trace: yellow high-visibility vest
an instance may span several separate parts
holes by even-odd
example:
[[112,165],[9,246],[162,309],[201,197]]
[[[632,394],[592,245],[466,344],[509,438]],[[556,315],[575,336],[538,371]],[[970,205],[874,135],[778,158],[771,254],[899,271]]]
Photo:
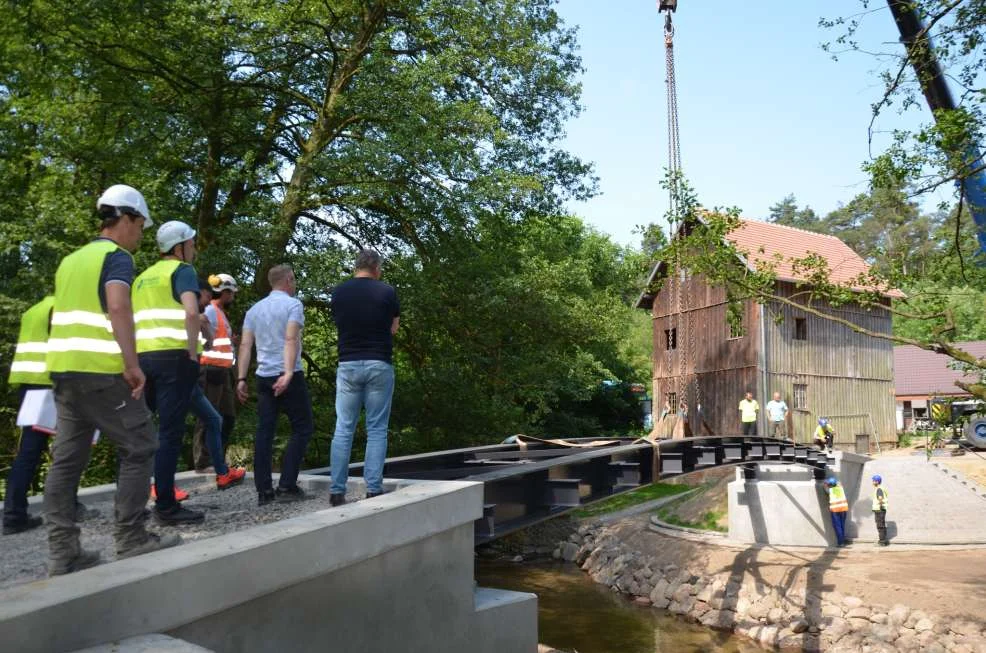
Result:
[[162,259],[139,275],[135,281],[132,292],[134,314],[136,346],[138,354],[156,351],[186,350],[188,345],[185,323],[185,310],[183,305],[174,299],[172,287],[172,277],[182,262],[176,259]]
[[58,267],[55,278],[55,291],[46,361],[49,374],[72,372],[122,374],[124,367],[122,352],[114,337],[110,321],[100,302],[99,285],[104,262],[107,256],[118,251],[126,251],[111,240],[99,239],[88,244],[64,258]]
[[[881,485],[874,487],[872,501],[872,510],[875,511],[886,510],[889,505],[889,498],[886,489]],[[882,496],[882,507],[881,504],[881,497],[878,496],[878,491]]]
[[831,512],[847,512],[849,508],[847,499],[845,494],[844,489],[841,485],[836,485],[836,486],[829,488],[829,507]]
[[9,385],[24,384],[50,386],[51,382],[47,369],[46,357],[48,349],[49,326],[55,296],[49,295],[28,309],[21,318],[18,340],[12,361],[8,381]]

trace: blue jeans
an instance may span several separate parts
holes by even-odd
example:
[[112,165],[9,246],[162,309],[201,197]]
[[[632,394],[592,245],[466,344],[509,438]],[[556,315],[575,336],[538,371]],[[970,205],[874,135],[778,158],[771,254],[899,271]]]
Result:
[[254,453],[254,473],[255,487],[260,495],[272,490],[273,443],[278,415],[282,412],[287,415],[292,429],[292,434],[283,456],[278,487],[288,490],[296,486],[301,464],[309,441],[314,431],[313,416],[309,391],[303,373],[299,371],[294,373],[286,390],[279,396],[274,396],[273,387],[278,377],[257,377],[256,385],[258,400],[257,406],[258,416]]
[[374,360],[339,362],[336,381],[336,425],[332,442],[330,462],[332,482],[330,492],[336,494],[345,493],[353,438],[361,410],[365,406],[367,438],[364,466],[364,476],[368,493],[382,493],[383,468],[386,455],[388,426],[395,380],[393,366],[387,362]]
[[166,510],[176,503],[174,492],[174,479],[185,430],[185,421],[188,411],[193,388],[198,386],[198,361],[192,361],[184,351],[142,353],[139,357],[140,366],[146,377],[145,391],[148,407],[158,415],[158,446],[154,463],[154,476],[156,495],[156,507],[160,510]]
[[[42,456],[48,447],[49,435],[29,427],[23,427],[18,452],[8,475],[4,503],[3,523],[11,527],[24,523],[28,517],[28,504],[27,495],[40,463]],[[46,389],[46,386],[21,386],[19,394],[21,403],[27,390],[36,389]]]
[[229,469],[226,465],[222,437],[223,418],[204,394],[202,387],[197,382],[193,388],[189,406],[190,412],[201,420],[204,426],[206,444],[216,475],[222,475],[228,473]]

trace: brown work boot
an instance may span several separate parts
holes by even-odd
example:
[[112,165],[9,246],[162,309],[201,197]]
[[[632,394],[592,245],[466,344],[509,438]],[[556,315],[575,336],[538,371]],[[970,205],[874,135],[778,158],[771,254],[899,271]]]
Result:
[[73,559],[66,563],[55,563],[49,566],[49,576],[57,576],[71,573],[96,566],[100,563],[101,555],[99,551],[80,549],[79,554]]

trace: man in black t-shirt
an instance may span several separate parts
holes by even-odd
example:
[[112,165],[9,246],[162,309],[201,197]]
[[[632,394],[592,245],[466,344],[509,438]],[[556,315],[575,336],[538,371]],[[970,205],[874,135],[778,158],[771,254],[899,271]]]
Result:
[[367,440],[364,468],[368,499],[383,494],[382,479],[387,443],[387,433],[394,383],[392,360],[393,337],[399,326],[400,305],[394,287],[381,281],[381,258],[377,252],[363,250],[358,254],[353,278],[337,286],[332,294],[332,310],[338,333],[339,364],[337,374],[336,405],[336,425],[331,447],[331,504],[335,506],[344,504],[353,437],[362,408],[366,411]]

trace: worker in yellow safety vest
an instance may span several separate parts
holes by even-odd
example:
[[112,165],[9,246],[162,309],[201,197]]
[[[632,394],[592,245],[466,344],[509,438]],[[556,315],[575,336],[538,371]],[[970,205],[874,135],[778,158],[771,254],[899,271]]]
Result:
[[842,547],[846,545],[845,528],[846,519],[849,507],[844,488],[838,482],[836,478],[830,477],[827,482],[830,515],[838,546]]
[[161,226],[157,233],[157,244],[161,259],[137,277],[132,291],[136,331],[136,342],[140,365],[148,381],[147,399],[149,408],[157,412],[159,425],[158,435],[159,447],[155,457],[154,478],[155,520],[162,526],[202,522],[205,513],[185,508],[176,494],[174,480],[193,389],[198,382],[200,321],[198,306],[199,289],[196,271],[191,265],[195,257],[195,230],[181,221],[169,221]]
[[872,509],[878,534],[878,542],[880,546],[888,546],[889,542],[887,534],[886,519],[886,515],[889,503],[889,499],[887,491],[882,485],[882,477],[879,475],[873,475],[871,480],[873,486]]
[[[228,274],[222,273],[209,276],[208,281],[211,300],[205,309],[204,314],[213,332],[212,347],[205,350],[200,357],[200,384],[206,397],[222,418],[221,444],[224,456],[234,427],[236,416],[236,402],[233,367],[235,358],[235,348],[238,344],[226,312],[235,299],[238,288],[235,278]],[[212,458],[207,444],[206,429],[203,421],[199,420],[194,431],[193,450],[193,461],[195,470],[200,473],[208,473],[214,470],[210,464]]]
[[[51,382],[46,363],[47,346],[54,295],[49,295],[31,307],[22,315],[18,339],[7,382],[12,386],[19,386],[20,402],[24,400],[27,391],[51,388]],[[18,451],[7,478],[2,531],[5,536],[39,527],[43,522],[42,517],[29,515],[27,495],[43,454],[47,450],[49,433],[26,424],[22,429]]]
[[113,185],[95,203],[101,224],[99,237],[63,259],[57,268],[50,331],[45,364],[53,382],[57,419],[53,458],[45,484],[44,511],[49,533],[49,575],[65,574],[99,564],[100,552],[81,549],[76,516],[76,490],[89,459],[94,429],[116,444],[119,465],[115,509],[117,558],[124,558],[180,544],[180,536],[162,536],[146,531],[144,509],[148,499],[150,475],[157,443],[143,395],[146,379],[138,364],[130,290],[135,275],[132,253],[139,246],[143,229],[153,224],[143,195],[128,185]]
[[818,418],[818,425],[815,430],[813,438],[814,443],[819,449],[823,451],[827,450],[831,452],[834,446],[834,438],[835,432],[828,419],[824,417]]

